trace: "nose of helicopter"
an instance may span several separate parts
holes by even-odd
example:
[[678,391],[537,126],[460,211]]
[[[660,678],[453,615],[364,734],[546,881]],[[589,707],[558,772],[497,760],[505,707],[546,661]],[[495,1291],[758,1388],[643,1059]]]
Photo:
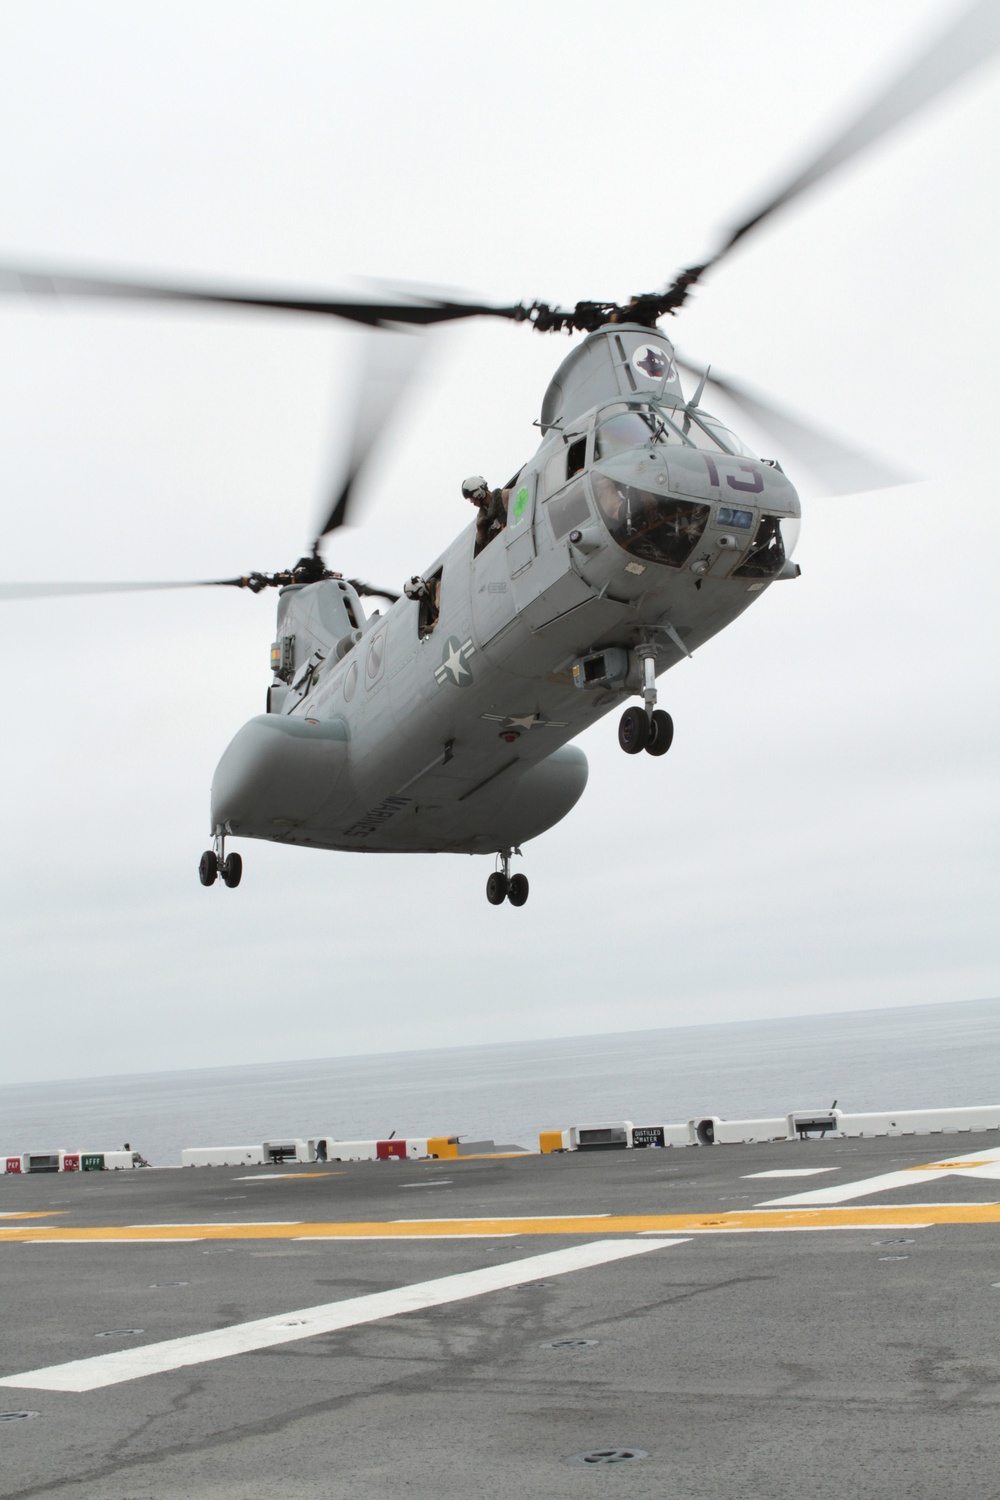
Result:
[[[684,568],[705,547],[727,549],[726,574],[742,578],[744,559],[774,534],[767,567],[759,576],[771,577],[787,559],[797,534],[800,506],[796,492],[778,466],[742,453],[725,453],[691,446],[663,445],[661,451],[633,449],[598,462],[592,473],[593,492],[602,519],[614,543],[637,559],[672,569]],[[783,537],[779,527],[788,527],[788,538]]]

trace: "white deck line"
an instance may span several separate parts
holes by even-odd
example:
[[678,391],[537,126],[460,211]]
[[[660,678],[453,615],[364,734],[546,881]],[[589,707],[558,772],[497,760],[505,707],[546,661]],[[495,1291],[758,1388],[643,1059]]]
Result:
[[775,1169],[747,1174],[743,1174],[741,1180],[806,1177],[832,1171],[843,1170],[835,1165],[826,1167],[818,1167]]
[[323,1334],[508,1288],[528,1280],[575,1271],[685,1243],[685,1238],[652,1240],[624,1239],[597,1241],[391,1290],[301,1309],[208,1332],[124,1350],[0,1378],[0,1387],[83,1392]]
[[[947,1156],[938,1163],[916,1164],[908,1168],[849,1183],[841,1183],[761,1202],[756,1207],[828,1205],[848,1202],[858,1198],[903,1187],[912,1188],[953,1174],[996,1181],[1000,1176],[1000,1148],[988,1148],[960,1156]],[[981,1163],[985,1165],[965,1167],[963,1163]]]
[[267,1173],[260,1172],[245,1176],[238,1177],[230,1180],[237,1182],[253,1182],[257,1183],[270,1181],[287,1180],[302,1175],[295,1173],[275,1173],[271,1172]]

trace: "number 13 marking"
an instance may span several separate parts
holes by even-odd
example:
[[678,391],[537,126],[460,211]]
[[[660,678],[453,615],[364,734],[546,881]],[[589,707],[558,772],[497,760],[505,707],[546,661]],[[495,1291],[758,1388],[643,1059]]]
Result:
[[[751,479],[740,479],[732,475],[726,475],[726,483],[735,490],[750,493],[760,493],[764,487],[763,476],[755,465],[748,463],[737,464],[737,469],[749,474]],[[702,456],[706,464],[711,482],[719,487],[721,483],[719,472],[715,462],[709,454],[702,450]]]

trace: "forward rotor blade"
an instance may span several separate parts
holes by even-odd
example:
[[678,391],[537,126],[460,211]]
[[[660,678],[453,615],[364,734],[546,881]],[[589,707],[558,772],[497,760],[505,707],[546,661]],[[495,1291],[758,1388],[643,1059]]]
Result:
[[[814,475],[828,494],[848,494],[891,487],[914,482],[915,476],[895,468],[876,457],[855,448],[840,437],[816,427],[805,419],[776,404],[751,388],[728,377],[711,372],[705,384],[717,390],[774,438],[789,455]],[[682,369],[700,379],[706,374],[704,368],[678,356],[675,361]]]
[[135,281],[109,276],[91,276],[57,268],[0,265],[0,293],[22,292],[33,296],[99,298],[181,304],[216,305],[291,311],[336,318],[371,327],[390,327],[394,324],[425,326],[476,316],[496,316],[522,321],[526,316],[526,309],[427,299],[399,302],[317,298]]
[[1000,7],[995,0],[975,0],[943,34],[939,35],[877,99],[831,141],[829,145],[729,233],[716,253],[707,261],[680,274],[666,295],[678,294],[672,306],[680,306],[688,287],[721,261],[748,233],[768,219],[771,215],[913,115],[987,59],[1000,47]]
[[354,491],[360,475],[385,433],[401,401],[414,382],[425,350],[423,340],[413,334],[384,332],[366,336],[366,343],[350,440],[345,474],[316,533],[317,544],[324,536],[346,523]]

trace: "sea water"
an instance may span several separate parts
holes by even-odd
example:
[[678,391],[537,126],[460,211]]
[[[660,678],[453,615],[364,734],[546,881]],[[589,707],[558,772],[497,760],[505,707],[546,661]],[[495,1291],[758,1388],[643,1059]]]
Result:
[[445,1134],[537,1147],[539,1129],[626,1118],[637,1124],[662,1124],[708,1114],[730,1119],[772,1117],[798,1109],[827,1109],[835,1099],[844,1111],[919,1109],[1000,1103],[1000,1001],[977,1001],[474,1046],[18,1085],[0,1090],[0,1153],[53,1149],[113,1149],[127,1141],[155,1165],[177,1165],[184,1146],[232,1145],[325,1134],[348,1140]]

